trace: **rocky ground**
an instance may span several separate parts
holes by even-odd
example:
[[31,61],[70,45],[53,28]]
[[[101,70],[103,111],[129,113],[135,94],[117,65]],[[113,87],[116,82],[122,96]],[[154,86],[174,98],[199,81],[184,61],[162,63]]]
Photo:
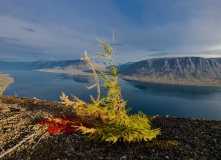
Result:
[[[197,159],[204,160],[212,159],[216,160],[221,158],[221,121],[214,121],[198,119],[174,118],[166,116],[168,117],[158,117],[152,120],[152,128],[161,128],[161,135],[151,142],[133,143],[117,143],[113,145],[105,143],[95,143],[89,142],[79,133],[72,134],[60,133],[54,135],[46,133],[42,138],[40,134],[35,136],[25,142],[20,146],[2,158],[3,159],[28,159],[62,160],[89,159],[119,159],[123,160],[130,159],[152,159],[156,160],[161,159],[193,160]],[[46,117],[56,117],[64,115],[76,117],[71,107],[67,107],[58,102],[41,101],[36,99],[23,98],[8,96],[0,96],[0,154],[2,154],[9,149],[17,144],[25,138],[34,133],[33,125],[40,120],[46,119]],[[36,144],[40,138],[39,144]]]

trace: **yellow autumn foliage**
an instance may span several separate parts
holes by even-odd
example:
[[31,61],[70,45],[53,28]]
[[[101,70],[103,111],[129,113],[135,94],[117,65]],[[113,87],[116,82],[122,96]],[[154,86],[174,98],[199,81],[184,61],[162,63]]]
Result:
[[[97,141],[106,141],[114,143],[118,141],[138,142],[143,140],[146,141],[151,140],[160,134],[160,129],[151,129],[150,120],[148,120],[154,117],[148,117],[142,113],[134,115],[127,115],[128,110],[125,109],[126,103],[122,98],[121,93],[121,85],[123,84],[118,84],[117,77],[118,79],[117,67],[113,64],[111,56],[113,49],[110,45],[106,45],[105,41],[99,41],[104,49],[106,53],[93,53],[98,56],[103,57],[109,60],[111,67],[111,73],[106,73],[97,68],[92,65],[90,58],[85,50],[85,59],[81,59],[88,63],[91,67],[96,83],[93,85],[86,88],[90,89],[96,86],[98,94],[96,100],[90,95],[92,103],[87,103],[79,99],[75,96],[73,96],[73,101],[70,101],[68,97],[63,92],[60,100],[63,100],[66,105],[70,105],[74,107],[76,114],[82,119],[89,121],[95,128],[88,129],[82,125],[79,129],[85,134],[90,133],[88,137],[89,139]],[[106,82],[102,85],[109,91],[108,92],[106,97],[100,97],[100,88],[98,76],[97,71],[100,75],[104,80]]]

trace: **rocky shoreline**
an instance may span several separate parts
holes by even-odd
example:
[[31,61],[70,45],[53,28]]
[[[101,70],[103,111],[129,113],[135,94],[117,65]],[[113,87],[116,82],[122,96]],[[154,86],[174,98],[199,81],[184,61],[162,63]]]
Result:
[[[79,159],[119,159],[123,160],[130,159],[152,159],[156,160],[161,159],[194,160],[201,159],[219,159],[221,156],[221,121],[217,121],[200,119],[174,118],[168,116],[164,117],[156,117],[152,122],[152,128],[161,128],[162,134],[154,140],[150,142],[132,143],[119,142],[113,145],[105,143],[96,143],[88,142],[79,132],[74,134],[59,133],[54,135],[52,134],[47,134],[35,136],[25,142],[19,147],[2,158],[5,159],[52,159],[68,160]],[[34,133],[33,125],[40,120],[46,119],[46,117],[56,117],[64,115],[69,116],[76,117],[71,107],[68,107],[58,102],[41,101],[36,99],[24,98],[9,96],[0,96],[0,145],[2,149],[0,149],[0,154],[4,153],[3,148],[6,151],[17,144],[25,138]],[[35,146],[39,139],[40,139],[39,143]]]

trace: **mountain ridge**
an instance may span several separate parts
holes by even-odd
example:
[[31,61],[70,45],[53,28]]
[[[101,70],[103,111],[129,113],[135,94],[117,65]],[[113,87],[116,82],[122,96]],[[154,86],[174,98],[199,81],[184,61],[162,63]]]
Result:
[[132,80],[136,80],[157,83],[180,84],[187,85],[185,84],[192,85],[204,85],[221,86],[221,64],[215,60],[207,58],[197,57],[169,57],[165,58],[154,58],[126,64],[122,67],[124,68],[119,70],[122,75],[123,73],[122,78]]
[[[136,62],[129,62],[125,64],[118,66],[119,70],[119,73],[122,73],[121,78],[129,80],[144,81],[146,82],[159,83],[190,85],[221,86],[221,58],[213,58],[191,57],[168,57],[164,58],[158,58],[148,59]],[[47,72],[63,73],[79,75],[86,75],[91,72],[90,66],[84,61],[80,60],[67,60],[63,61],[47,61],[25,62],[4,62],[0,61],[0,69],[31,70],[35,70]],[[110,67],[109,63],[92,61],[93,65],[97,68],[107,71]]]

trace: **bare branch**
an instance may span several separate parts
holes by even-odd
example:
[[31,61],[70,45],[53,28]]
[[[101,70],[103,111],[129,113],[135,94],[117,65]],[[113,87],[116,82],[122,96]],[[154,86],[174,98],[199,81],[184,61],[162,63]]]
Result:
[[5,151],[1,146],[0,144],[0,148],[5,152]]
[[35,148],[36,145],[37,147],[37,145],[43,137],[44,136],[49,132],[47,132],[43,134],[42,135],[39,139],[38,142],[31,148]]
[[17,148],[23,143],[34,136],[38,134],[36,133],[34,133],[32,134],[23,140],[13,147],[9,149],[5,152],[0,155],[0,158],[4,157],[5,155],[11,152],[15,149]]

